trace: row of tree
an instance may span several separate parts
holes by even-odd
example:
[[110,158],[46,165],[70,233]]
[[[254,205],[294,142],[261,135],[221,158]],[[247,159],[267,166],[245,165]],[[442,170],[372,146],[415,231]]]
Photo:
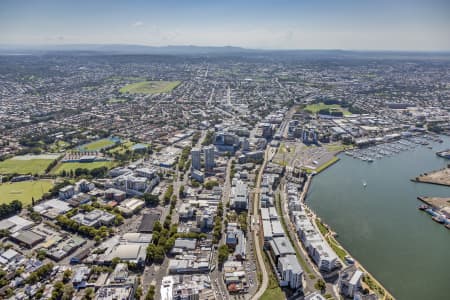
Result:
[[13,201],[7,204],[6,203],[0,204],[0,220],[11,216],[21,211],[22,207],[22,203],[18,200],[13,200]]
[[223,205],[221,201],[218,206],[217,214],[214,220],[213,237],[213,242],[217,244],[220,240],[222,235],[222,225],[223,209]]
[[25,280],[26,283],[29,284],[35,284],[35,283],[43,281],[43,279],[44,279],[49,276],[53,269],[53,263],[47,263],[35,271],[30,273],[30,274]]
[[184,147],[180,156],[178,160],[178,170],[182,172],[188,169],[190,165],[189,156],[191,151],[191,147],[187,146],[188,147]]
[[57,216],[57,221],[60,226],[66,230],[78,233],[82,235],[90,238],[94,238],[96,241],[100,241],[105,238],[109,236],[112,232],[106,226],[102,226],[98,229],[90,226],[81,225],[76,221],[71,219],[64,215]]
[[163,199],[165,204],[168,204],[170,201],[174,191],[174,188],[172,184],[170,184],[164,194]]
[[60,173],[60,176],[65,177],[69,176],[70,177],[91,176],[95,178],[105,177],[107,173],[108,169],[107,167],[103,166],[101,167],[96,168],[89,170],[91,169],[83,168],[76,168],[74,172],[74,170],[67,171],[63,169]]

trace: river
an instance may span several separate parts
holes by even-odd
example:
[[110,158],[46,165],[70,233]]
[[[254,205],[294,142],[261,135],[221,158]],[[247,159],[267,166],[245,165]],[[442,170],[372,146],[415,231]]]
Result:
[[[430,216],[416,208],[422,203],[417,200],[417,196],[450,196],[450,187],[421,183],[416,183],[409,181],[421,173],[441,168],[450,162],[435,155],[436,151],[450,148],[450,137],[443,137],[444,143],[431,142],[433,149],[422,146],[369,163],[340,154],[340,161],[314,178],[306,200],[309,206],[339,235],[338,241],[399,300],[419,300],[450,299],[450,231],[443,226],[432,221]],[[362,186],[365,180],[367,187]]]

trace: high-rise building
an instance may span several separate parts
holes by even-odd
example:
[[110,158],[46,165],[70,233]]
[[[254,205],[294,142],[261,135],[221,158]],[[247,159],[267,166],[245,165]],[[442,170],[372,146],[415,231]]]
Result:
[[215,165],[214,159],[215,151],[215,147],[212,145],[211,145],[203,148],[203,149],[205,156],[205,170],[209,171],[213,170],[213,169]]
[[192,168],[195,170],[201,170],[201,150],[198,148],[194,148],[191,150],[192,162]]

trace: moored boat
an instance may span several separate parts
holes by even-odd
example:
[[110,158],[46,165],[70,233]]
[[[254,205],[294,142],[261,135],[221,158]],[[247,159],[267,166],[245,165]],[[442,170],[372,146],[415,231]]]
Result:
[[418,209],[420,210],[424,210],[428,209],[428,205],[423,204],[419,206]]

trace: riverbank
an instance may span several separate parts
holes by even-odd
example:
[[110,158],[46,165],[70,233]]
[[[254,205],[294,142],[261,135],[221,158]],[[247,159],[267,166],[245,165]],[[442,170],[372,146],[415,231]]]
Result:
[[[352,256],[349,251],[344,248],[335,238],[339,233],[334,232],[330,226],[325,223],[319,218],[311,207],[306,206],[310,212],[313,216],[314,220],[314,224],[316,225],[324,239],[337,255],[343,264],[346,265],[345,257],[350,256],[354,260],[354,264],[360,269],[364,272],[363,283],[363,287],[368,289],[379,296],[380,299],[389,300],[395,299],[393,295],[366,269]],[[310,176],[307,181],[304,187],[301,195],[300,199],[304,204],[306,201],[306,196],[313,180],[312,176]],[[340,160],[335,160],[333,164],[337,162]]]

